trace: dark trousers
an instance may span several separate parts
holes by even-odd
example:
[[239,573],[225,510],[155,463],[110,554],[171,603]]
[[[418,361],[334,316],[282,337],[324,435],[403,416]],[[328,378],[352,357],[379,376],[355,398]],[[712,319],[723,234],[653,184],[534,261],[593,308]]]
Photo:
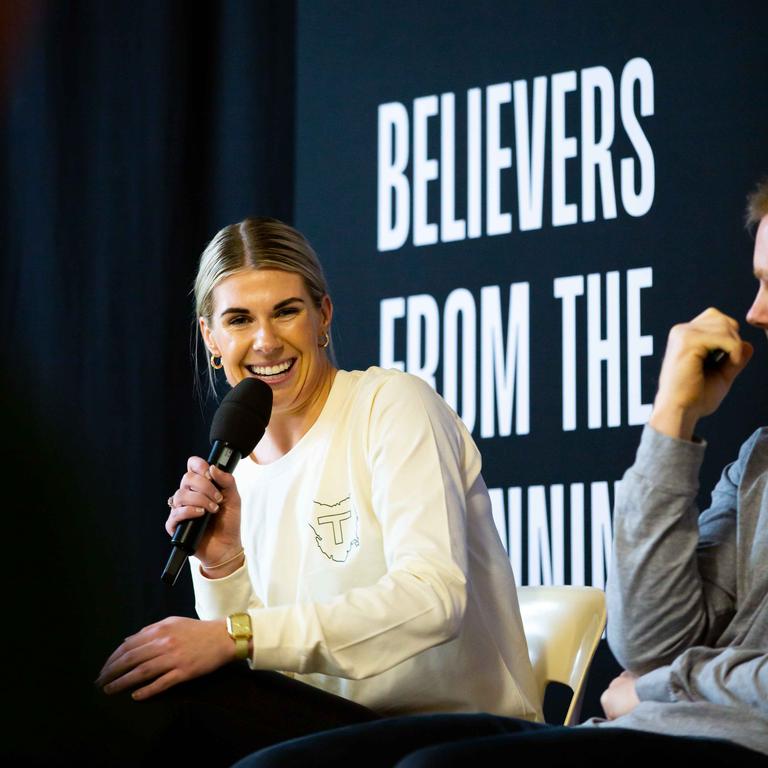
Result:
[[363,765],[367,768],[509,768],[513,766],[570,766],[575,764],[600,765],[665,758],[707,765],[719,761],[742,768],[768,765],[766,756],[721,740],[677,737],[616,728],[588,727],[569,728],[531,723],[527,721],[482,714],[467,715],[426,715],[386,719],[371,723],[342,728],[291,741],[259,752],[238,762],[234,768],[336,768],[343,765]]
[[203,766],[207,768],[224,768],[254,751],[281,741],[325,730],[376,719],[377,715],[363,706],[274,672],[252,671],[237,662],[210,674],[178,685],[155,697],[137,703],[127,694],[112,696],[97,694],[88,756],[83,756],[81,764],[104,766]]

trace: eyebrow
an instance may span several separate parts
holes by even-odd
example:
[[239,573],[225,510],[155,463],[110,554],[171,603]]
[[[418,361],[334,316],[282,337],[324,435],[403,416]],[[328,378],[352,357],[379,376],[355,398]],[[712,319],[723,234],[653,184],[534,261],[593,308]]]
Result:
[[[276,311],[288,305],[296,302],[305,303],[303,299],[299,297],[290,297],[279,302],[273,307],[273,311]],[[250,314],[249,310],[245,308],[231,307],[224,310],[219,315],[223,317],[228,314]]]
[[277,310],[282,308],[290,304],[295,302],[299,302],[303,304],[305,303],[303,299],[299,297],[292,297],[284,300],[280,302],[273,307],[273,310]]

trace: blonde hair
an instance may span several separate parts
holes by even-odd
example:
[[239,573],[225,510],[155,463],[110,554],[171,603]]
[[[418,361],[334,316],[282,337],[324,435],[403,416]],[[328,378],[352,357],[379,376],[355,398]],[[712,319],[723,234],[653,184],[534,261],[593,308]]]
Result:
[[[202,253],[193,289],[197,322],[202,318],[210,325],[212,320],[214,290],[221,281],[244,269],[271,269],[300,274],[313,304],[319,309],[323,299],[329,292],[323,269],[314,250],[306,238],[296,229],[276,219],[265,217],[249,217],[240,222],[226,226],[215,235]],[[212,367],[208,366],[210,391],[216,394]],[[335,364],[333,345],[331,340],[326,350],[331,362]],[[195,359],[197,359],[198,337],[195,330]]]
[[759,183],[754,191],[747,197],[747,206],[745,219],[747,228],[751,229],[759,224],[763,217],[768,216],[768,176]]

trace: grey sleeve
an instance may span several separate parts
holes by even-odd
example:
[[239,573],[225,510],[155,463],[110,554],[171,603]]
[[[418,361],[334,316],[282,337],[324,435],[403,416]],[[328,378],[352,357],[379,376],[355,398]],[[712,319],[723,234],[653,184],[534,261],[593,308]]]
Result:
[[696,647],[680,655],[671,665],[660,667],[639,678],[636,684],[636,691],[641,701],[677,702],[682,701],[698,702],[704,701],[719,705],[750,708],[768,715],[768,654],[761,650],[732,648],[718,649]]
[[712,645],[734,613],[736,586],[736,505],[738,484],[749,444],[745,445],[739,460],[726,468],[712,496],[712,506],[700,516],[695,503],[699,471],[705,449],[704,444],[673,439],[660,434],[646,425],[634,465],[626,472],[617,492],[614,521],[614,548],[607,588],[608,612],[608,640],[613,653],[624,667],[640,674],[670,663],[690,647]]

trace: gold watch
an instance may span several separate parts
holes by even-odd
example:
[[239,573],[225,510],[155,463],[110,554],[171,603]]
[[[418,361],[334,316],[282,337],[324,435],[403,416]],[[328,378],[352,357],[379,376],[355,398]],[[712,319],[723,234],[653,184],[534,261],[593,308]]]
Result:
[[247,613],[235,613],[228,616],[226,620],[227,631],[229,635],[235,642],[235,655],[236,659],[241,660],[247,659],[249,655],[249,642],[252,637],[252,628],[250,615]]

